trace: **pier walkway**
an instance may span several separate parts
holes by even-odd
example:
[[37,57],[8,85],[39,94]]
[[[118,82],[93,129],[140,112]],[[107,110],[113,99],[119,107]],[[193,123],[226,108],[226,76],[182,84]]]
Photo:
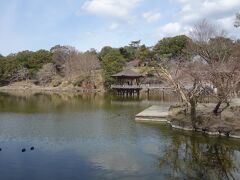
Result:
[[169,106],[152,106],[148,108],[135,116],[135,121],[142,122],[167,122],[168,112]]

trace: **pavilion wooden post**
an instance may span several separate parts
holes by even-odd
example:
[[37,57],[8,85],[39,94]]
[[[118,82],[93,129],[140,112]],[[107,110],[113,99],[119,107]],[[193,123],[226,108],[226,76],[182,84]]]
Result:
[[117,80],[117,83],[111,86],[113,90],[115,90],[117,93],[117,95],[129,97],[134,97],[136,94],[138,98],[140,96],[140,92],[142,88],[140,82],[140,78],[144,77],[142,75],[135,72],[131,70],[125,70],[123,71],[111,76]]

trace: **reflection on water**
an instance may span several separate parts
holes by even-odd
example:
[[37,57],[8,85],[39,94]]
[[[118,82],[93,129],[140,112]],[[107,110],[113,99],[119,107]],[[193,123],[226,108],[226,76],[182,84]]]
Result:
[[240,163],[239,160],[240,156],[239,149],[239,142],[230,141],[225,138],[214,139],[210,139],[207,137],[200,137],[196,135],[189,136],[182,136],[178,138],[173,138],[171,143],[167,147],[165,151],[159,159],[159,165],[160,169],[169,169],[173,177],[179,177],[179,176],[183,179],[240,179],[239,172]]
[[[138,124],[134,122],[134,115],[152,104],[168,105],[170,102],[163,101],[162,97],[155,97],[149,100],[143,98],[139,100],[133,99],[124,99],[109,96],[89,95],[85,95],[43,94],[39,93],[30,95],[24,94],[20,95],[0,94],[0,149],[0,179],[122,179],[240,179],[240,174],[239,170],[240,164],[240,141],[224,138],[211,138],[198,134],[194,134],[173,130],[167,126],[163,125],[156,125]],[[29,151],[31,146],[35,147],[35,151]],[[21,148],[26,148],[26,152],[21,152]],[[168,97],[167,101],[175,98]]]

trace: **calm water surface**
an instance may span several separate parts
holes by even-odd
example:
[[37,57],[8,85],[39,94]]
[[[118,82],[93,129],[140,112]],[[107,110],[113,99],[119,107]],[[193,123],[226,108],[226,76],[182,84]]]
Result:
[[[154,100],[123,100],[112,97],[106,97],[94,95],[62,95],[56,94],[12,95],[0,93],[0,149],[0,180],[13,179],[35,180],[53,179],[60,180],[89,179],[207,179],[240,179],[240,140],[236,140],[225,138],[211,138],[198,134],[188,133],[172,129],[165,125],[156,125],[138,124],[134,122],[134,115],[151,105],[156,104],[168,105],[170,102],[163,101],[159,98],[153,98]],[[22,148],[26,148],[26,152],[21,152]],[[30,149],[33,145],[35,149],[32,152]]]

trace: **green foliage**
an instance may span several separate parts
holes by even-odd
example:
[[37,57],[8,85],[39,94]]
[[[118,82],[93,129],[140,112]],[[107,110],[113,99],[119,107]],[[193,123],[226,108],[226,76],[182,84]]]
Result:
[[144,45],[141,45],[139,49],[139,55],[138,55],[140,60],[144,62],[148,61],[152,59],[151,56],[152,54],[149,48]]
[[121,54],[126,60],[128,62],[133,60],[137,58],[137,53],[136,49],[133,48],[128,46],[126,46],[119,49],[119,50]]
[[114,49],[113,48],[109,46],[106,46],[102,48],[102,49],[98,55],[99,60],[102,61],[105,56],[110,52]]
[[26,51],[18,53],[16,57],[17,61],[19,61],[22,65],[24,67],[28,68],[29,72],[30,78],[34,78],[34,77],[37,72],[44,64],[49,63],[50,63],[52,59],[52,55],[48,51],[42,50],[40,50],[36,52],[26,52]]
[[120,48],[119,49],[119,50],[122,56],[128,61],[130,61],[134,59],[134,55],[133,51],[132,51],[127,47],[122,47]]
[[145,45],[141,45],[141,41],[139,40],[140,41],[135,41],[129,42],[131,43],[127,46],[123,47],[122,46],[119,50],[122,55],[128,62],[133,60],[136,59],[140,59],[141,55],[141,53],[142,47]]
[[18,68],[20,63],[16,61],[15,57],[13,56],[7,56],[9,57],[4,57],[0,58],[0,80],[10,80],[10,79],[14,72],[16,72]]
[[110,76],[121,71],[126,62],[124,58],[118,49],[111,48],[107,47],[109,48],[103,48],[103,49],[100,54],[100,56],[102,60],[102,65],[104,73],[105,85],[105,87],[109,88],[112,83],[114,83],[114,79]]
[[[173,58],[180,55],[184,53],[184,49],[186,46],[189,38],[185,36],[177,36],[172,38],[165,38],[160,41],[155,45],[153,49],[146,46],[143,43],[142,45],[140,40],[130,42],[129,45],[119,48],[113,48],[109,46],[104,47],[98,55],[98,57],[101,62],[104,73],[105,81],[105,86],[108,87],[114,82],[114,79],[110,76],[121,71],[126,63],[135,59],[138,59],[144,62],[148,61],[150,66],[156,59],[160,59],[155,57]],[[69,52],[74,52],[76,49],[70,46],[66,46],[56,45],[49,51],[44,50],[40,50],[35,52],[29,51],[24,51],[4,57],[5,56],[0,55],[0,80],[12,80],[19,71],[23,69],[27,70],[29,79],[35,79],[38,71],[42,68],[44,64],[50,63],[54,64],[54,66],[58,71],[58,69],[62,70],[65,64],[69,59]],[[95,49],[92,49],[87,52],[94,54],[98,54]]]
[[139,49],[141,42],[141,40],[136,40],[138,41],[131,41],[129,45],[131,47],[135,49]]
[[186,47],[189,40],[189,39],[187,36],[183,35],[179,36],[166,38],[164,38],[157,43],[154,47],[153,49],[154,53],[158,55],[162,59],[171,59],[179,56],[184,54],[185,53],[184,50]]
[[35,76],[37,72],[43,65],[52,61],[52,54],[48,51],[44,50],[40,50],[35,52],[28,51],[24,51],[4,57],[0,57],[0,80],[11,80],[11,79],[17,71],[23,68],[27,68],[27,69],[29,72],[29,78],[31,79],[35,78]]
[[92,48],[91,49],[86,51],[86,53],[87,53],[91,54],[96,55],[98,54],[96,49]]

